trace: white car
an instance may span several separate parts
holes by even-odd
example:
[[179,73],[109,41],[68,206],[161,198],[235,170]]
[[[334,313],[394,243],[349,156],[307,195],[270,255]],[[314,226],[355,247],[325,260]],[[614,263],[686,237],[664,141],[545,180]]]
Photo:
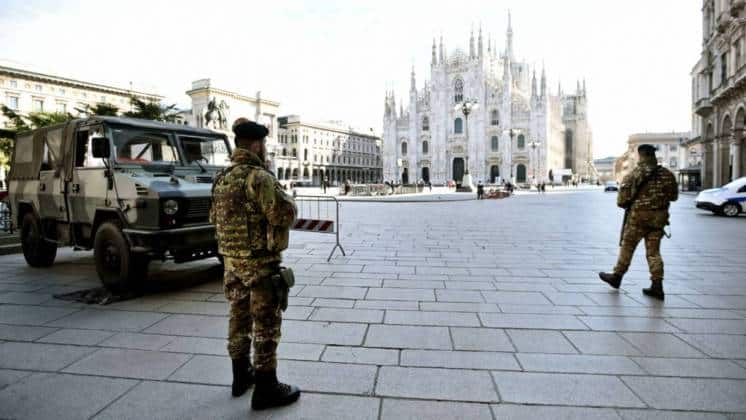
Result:
[[746,212],[746,177],[742,177],[731,182],[719,188],[705,190],[700,192],[695,199],[696,207],[702,209],[711,211],[715,213],[731,217],[737,216],[740,212]]

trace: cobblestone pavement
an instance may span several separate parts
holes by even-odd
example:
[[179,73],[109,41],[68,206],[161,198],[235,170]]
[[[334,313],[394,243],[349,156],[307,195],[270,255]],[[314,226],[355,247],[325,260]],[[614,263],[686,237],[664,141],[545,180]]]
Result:
[[[389,419],[594,418],[610,419],[675,418],[718,419],[746,417],[746,216],[727,220],[692,208],[692,196],[684,196],[673,207],[673,239],[663,241],[667,298],[664,304],[644,298],[639,289],[648,283],[643,249],[639,249],[622,289],[614,292],[598,281],[595,272],[613,267],[621,218],[612,193],[582,192],[481,201],[407,204],[343,203],[343,243],[348,255],[326,262],[332,236],[294,233],[285,262],[296,270],[298,280],[282,329],[280,376],[306,391],[298,404],[282,409],[249,414],[249,418]],[[230,370],[224,340],[227,307],[213,260],[189,265],[153,264],[152,280],[161,292],[104,307],[74,304],[53,299],[52,294],[97,285],[90,254],[63,251],[53,269],[29,269],[18,255],[0,258],[0,418],[247,418],[249,397],[230,398]]]

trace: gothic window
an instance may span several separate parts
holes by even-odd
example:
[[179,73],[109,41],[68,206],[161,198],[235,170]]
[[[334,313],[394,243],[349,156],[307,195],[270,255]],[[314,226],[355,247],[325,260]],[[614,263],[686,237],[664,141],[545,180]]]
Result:
[[499,118],[498,111],[496,110],[492,110],[491,115],[491,125],[495,126],[499,125]]
[[304,161],[307,161],[308,159],[308,149],[304,149]]
[[282,152],[282,156],[287,156],[287,149],[283,149]]
[[499,141],[497,136],[492,136],[491,139],[491,150],[494,151],[498,151],[499,147]]
[[429,145],[427,141],[423,141],[422,146],[422,150],[423,154],[428,154],[429,152]]
[[456,118],[454,122],[454,133],[457,134],[462,134],[463,132],[463,120],[460,118]]
[[407,154],[407,142],[405,141],[401,143],[401,154],[402,156],[406,156]]
[[454,102],[458,103],[463,101],[463,80],[459,78],[457,78],[454,83]]
[[294,147],[292,150],[292,155],[293,157],[297,157],[297,151]]
[[422,130],[425,131],[429,131],[429,120],[427,116],[424,116],[422,122]]
[[517,147],[520,149],[524,149],[525,147],[525,137],[523,134],[519,134],[517,140]]

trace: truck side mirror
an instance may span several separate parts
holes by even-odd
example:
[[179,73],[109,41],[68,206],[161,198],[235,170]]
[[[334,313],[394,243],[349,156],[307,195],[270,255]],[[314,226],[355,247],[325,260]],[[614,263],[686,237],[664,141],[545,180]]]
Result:
[[111,152],[109,139],[105,137],[95,137],[91,139],[92,145],[92,153],[94,158],[103,158],[107,159],[110,158]]

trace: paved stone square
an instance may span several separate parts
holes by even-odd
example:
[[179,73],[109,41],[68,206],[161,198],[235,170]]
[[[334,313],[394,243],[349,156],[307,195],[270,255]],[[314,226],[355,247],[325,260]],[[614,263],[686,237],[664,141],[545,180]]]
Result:
[[597,280],[596,271],[610,269],[615,262],[621,217],[613,194],[590,191],[516,196],[509,199],[436,203],[380,203],[346,202],[342,204],[342,242],[347,253],[326,261],[334,237],[294,232],[284,261],[296,271],[297,281],[283,325],[279,375],[305,390],[299,403],[286,408],[250,414],[249,395],[235,399],[230,396],[231,373],[224,340],[227,305],[222,294],[221,275],[213,260],[182,265],[152,263],[153,292],[143,297],[105,306],[86,305],[56,300],[51,295],[99,285],[90,254],[62,250],[52,269],[30,269],[19,255],[0,257],[0,418],[119,419],[167,418],[410,419],[533,419],[538,418],[655,419],[663,418],[716,419],[746,418],[746,217],[726,219],[693,209],[692,196],[684,196],[672,206],[672,238],[664,240],[666,302],[660,304],[641,295],[640,288],[647,285],[647,267],[641,246],[620,291],[611,290]]

